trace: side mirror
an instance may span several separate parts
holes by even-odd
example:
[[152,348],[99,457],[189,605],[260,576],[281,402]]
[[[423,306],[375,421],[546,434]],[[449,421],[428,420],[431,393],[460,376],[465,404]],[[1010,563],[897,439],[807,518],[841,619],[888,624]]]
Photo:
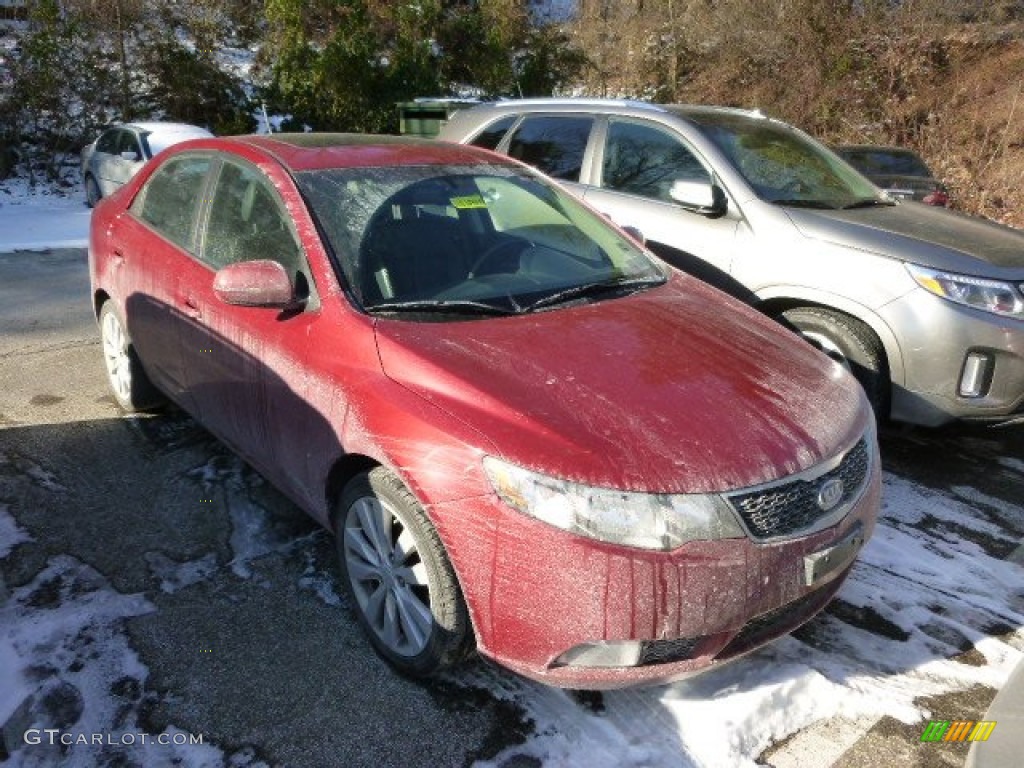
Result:
[[118,155],[125,160],[131,162],[136,162],[139,158],[138,152],[132,151],[123,151]]
[[695,181],[675,180],[669,191],[669,197],[687,209],[706,216],[715,217],[723,215],[727,212],[727,199],[723,190],[715,184]]
[[287,308],[296,305],[295,292],[291,281],[285,269],[279,262],[270,260],[254,260],[230,264],[217,271],[214,278],[213,289],[216,296],[226,304],[249,307],[278,308]]

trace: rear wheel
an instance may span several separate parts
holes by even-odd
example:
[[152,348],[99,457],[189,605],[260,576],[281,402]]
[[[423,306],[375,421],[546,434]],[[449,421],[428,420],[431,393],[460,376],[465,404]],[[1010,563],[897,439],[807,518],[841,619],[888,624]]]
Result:
[[813,307],[791,309],[783,313],[784,320],[796,329],[808,341],[849,370],[862,386],[878,419],[885,419],[888,414],[890,383],[888,368],[883,346],[872,330],[862,322],[850,316],[831,310]]
[[107,301],[101,308],[99,319],[103,355],[109,384],[115,398],[122,409],[129,412],[149,410],[163,403],[163,397],[151,383],[142,367],[123,322],[111,302]]
[[467,608],[440,538],[415,498],[393,474],[380,467],[354,477],[343,491],[335,515],[336,542],[343,581],[359,621],[377,653],[400,672],[419,677],[433,675],[464,657],[471,636]]
[[95,206],[99,202],[102,197],[98,184],[93,176],[87,175],[84,182],[86,201],[87,206],[91,208]]

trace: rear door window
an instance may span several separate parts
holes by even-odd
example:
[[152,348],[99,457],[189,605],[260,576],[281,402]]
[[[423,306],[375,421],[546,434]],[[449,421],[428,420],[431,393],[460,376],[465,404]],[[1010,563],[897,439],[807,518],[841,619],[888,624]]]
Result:
[[677,136],[659,128],[636,122],[613,121],[609,124],[602,165],[602,187],[665,202],[672,202],[669,192],[674,182],[678,180],[711,183],[710,175],[694,154]]
[[579,183],[587,143],[594,123],[594,118],[582,116],[535,116],[525,118],[512,137],[508,149],[509,155],[539,169],[553,178]]
[[202,202],[202,194],[211,162],[210,156],[183,155],[175,158],[163,164],[146,183],[140,195],[135,198],[130,209],[132,213],[170,241],[187,250],[194,252],[194,242],[196,218]]

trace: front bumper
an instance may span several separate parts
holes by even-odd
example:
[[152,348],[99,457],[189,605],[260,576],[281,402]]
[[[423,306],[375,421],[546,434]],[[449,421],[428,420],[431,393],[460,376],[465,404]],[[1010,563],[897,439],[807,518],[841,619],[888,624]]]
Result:
[[[996,315],[953,303],[933,295],[922,289],[916,289],[882,308],[879,313],[889,326],[897,331],[904,364],[904,382],[894,382],[891,415],[894,419],[929,426],[937,426],[956,419],[1000,422],[1024,417],[1024,320]],[[985,367],[977,381],[982,389],[976,396],[963,396],[964,378],[970,375],[969,368],[980,360]]]
[[[845,516],[830,528],[804,536],[760,544],[749,538],[694,542],[664,554],[610,545],[569,534],[516,512],[494,497],[435,506],[431,511],[459,577],[475,626],[479,650],[510,669],[548,684],[579,689],[598,689],[670,682],[743,654],[798,627],[828,604],[850,570],[847,562],[808,587],[807,557],[826,549],[858,530],[865,540],[871,535],[879,506],[880,474],[876,459],[863,491]],[[565,654],[581,645],[641,641],[645,653],[639,666],[605,667],[565,664]]]

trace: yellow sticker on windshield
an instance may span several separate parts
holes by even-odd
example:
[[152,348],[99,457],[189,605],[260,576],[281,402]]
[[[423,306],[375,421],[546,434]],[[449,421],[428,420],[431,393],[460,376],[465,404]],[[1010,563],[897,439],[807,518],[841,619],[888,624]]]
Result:
[[486,204],[481,195],[477,194],[451,198],[452,205],[457,209],[465,209],[486,208]]

